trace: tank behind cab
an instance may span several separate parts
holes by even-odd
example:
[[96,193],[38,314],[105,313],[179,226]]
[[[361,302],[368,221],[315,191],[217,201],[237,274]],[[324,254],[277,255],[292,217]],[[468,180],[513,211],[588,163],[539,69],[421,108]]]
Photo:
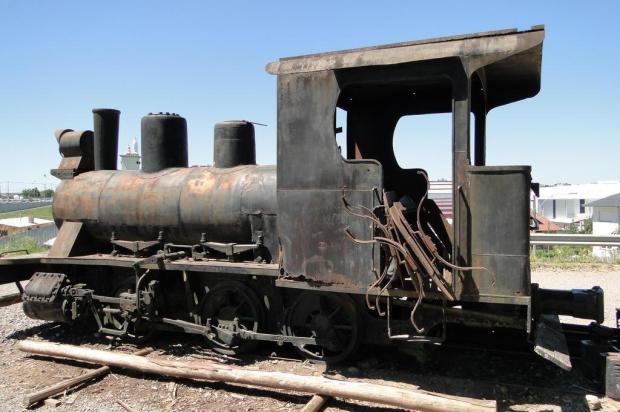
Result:
[[[113,237],[124,240],[154,240],[163,235],[165,242],[185,244],[196,244],[203,240],[228,243],[243,243],[256,242],[258,236],[263,235],[271,255],[275,257],[276,173],[275,166],[259,166],[255,164],[253,124],[243,121],[217,123],[215,130],[215,162],[217,167],[188,167],[186,120],[178,114],[160,113],[143,117],[141,142],[143,150],[142,171],[92,170],[63,181],[57,189],[53,205],[54,217],[58,225],[65,221],[82,222],[88,234],[104,244]],[[98,129],[95,121],[95,147],[102,143],[97,140]],[[109,130],[114,128],[104,123],[104,127]],[[107,144],[118,139],[106,139]]]

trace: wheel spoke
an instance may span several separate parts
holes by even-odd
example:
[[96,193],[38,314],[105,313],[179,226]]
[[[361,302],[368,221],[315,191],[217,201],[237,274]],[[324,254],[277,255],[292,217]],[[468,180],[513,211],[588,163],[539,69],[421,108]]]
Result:
[[358,320],[355,303],[347,295],[339,295],[328,292],[304,292],[297,299],[290,309],[285,322],[285,330],[288,335],[302,337],[315,337],[321,344],[304,344],[296,345],[299,351],[307,357],[330,362],[339,362],[354,353],[359,343],[360,335],[358,328]]
[[324,315],[325,314],[329,313],[331,309],[327,296],[323,295],[319,297],[319,312]]
[[[240,303],[233,307],[232,312],[236,314],[240,312],[240,310],[239,309],[247,302],[241,301]],[[232,304],[229,306],[233,306]]]
[[343,309],[341,308],[343,307],[339,306],[337,307],[326,317],[330,320]]
[[232,299],[232,291],[229,290],[224,293],[224,298],[225,306],[229,307],[232,306],[233,306]]

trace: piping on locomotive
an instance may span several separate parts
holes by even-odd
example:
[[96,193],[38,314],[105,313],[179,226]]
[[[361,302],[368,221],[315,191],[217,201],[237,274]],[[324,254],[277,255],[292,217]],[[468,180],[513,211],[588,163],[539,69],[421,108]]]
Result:
[[[525,31],[506,30],[281,59],[266,66],[278,78],[277,166],[256,166],[253,124],[241,120],[216,124],[213,167],[188,167],[186,121],[179,115],[167,113],[150,114],[142,119],[142,171],[116,171],[119,112],[111,109],[94,109],[94,131],[57,131],[62,162],[52,173],[62,180],[54,196],[53,211],[60,233],[48,254],[3,257],[0,261],[2,283],[30,279],[23,294],[24,311],[32,318],[73,323],[86,318],[102,333],[115,336],[143,336],[154,330],[169,330],[204,335],[217,350],[233,353],[249,350],[258,340],[292,344],[308,357],[330,361],[344,360],[363,343],[443,342],[450,323],[482,328],[510,328],[522,331],[538,343],[562,336],[557,315],[570,315],[603,323],[603,291],[599,288],[567,291],[545,290],[531,283],[529,262],[530,166],[490,166],[486,164],[486,117],[491,109],[537,95],[539,91],[544,27],[537,26]],[[422,169],[401,169],[394,154],[393,134],[400,117],[448,112],[452,117],[452,174],[454,217],[449,223],[428,195],[428,177]],[[538,345],[540,353],[566,368],[571,366],[564,347]],[[336,142],[335,109],[346,111],[346,147],[341,151]]]

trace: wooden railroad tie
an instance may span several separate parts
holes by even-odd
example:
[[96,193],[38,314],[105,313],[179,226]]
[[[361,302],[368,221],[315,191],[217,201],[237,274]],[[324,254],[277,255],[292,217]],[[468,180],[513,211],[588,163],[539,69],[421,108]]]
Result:
[[17,345],[20,350],[38,355],[64,358],[101,364],[108,366],[139,371],[145,373],[176,378],[223,382],[236,385],[245,385],[305,393],[324,396],[358,400],[418,411],[450,412],[496,411],[496,402],[492,400],[481,400],[447,395],[372,383],[353,381],[338,381],[319,376],[305,376],[289,373],[252,370],[236,367],[218,365],[213,362],[184,362],[153,358],[147,358],[135,355],[43,342],[24,340]]

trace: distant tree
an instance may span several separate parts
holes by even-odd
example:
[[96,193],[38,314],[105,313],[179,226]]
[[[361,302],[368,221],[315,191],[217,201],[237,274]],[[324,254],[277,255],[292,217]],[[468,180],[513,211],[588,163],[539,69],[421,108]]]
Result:
[[592,219],[590,218],[577,223],[572,223],[565,229],[564,233],[575,234],[592,234]]
[[41,196],[41,194],[38,188],[36,187],[34,188],[28,189],[24,189],[21,194],[23,198],[40,198]]
[[53,197],[54,193],[54,190],[52,189],[46,189],[41,192],[41,196],[44,198],[49,198]]
[[592,234],[593,232],[593,222],[592,218],[591,218],[584,220],[583,228],[581,232],[581,233],[586,234]]

